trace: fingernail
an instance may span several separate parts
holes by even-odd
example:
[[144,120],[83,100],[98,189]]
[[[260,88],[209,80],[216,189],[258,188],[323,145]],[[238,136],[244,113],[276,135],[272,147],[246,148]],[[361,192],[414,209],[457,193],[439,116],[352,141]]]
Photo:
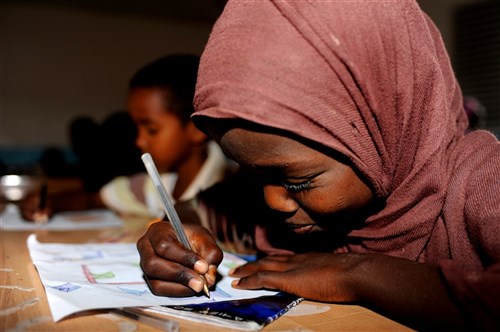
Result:
[[236,269],[234,267],[232,270],[231,268],[228,272],[228,275],[233,275],[234,274]]
[[213,272],[214,276],[217,272],[217,266],[212,264],[212,265],[209,266],[209,272]]
[[200,280],[196,278],[191,278],[188,283],[188,287],[192,289],[194,291],[198,293],[202,291],[203,287],[203,282]]
[[209,284],[213,284],[214,280],[211,274],[208,273],[204,275],[204,276],[206,280]]
[[239,282],[239,279],[235,280],[234,279],[231,283],[231,286],[236,287],[234,286],[238,286]]
[[207,274],[205,274],[205,277],[210,284],[216,283],[215,282],[215,278],[217,271],[217,266],[213,265],[210,265]]
[[207,271],[207,264],[201,260],[198,260],[194,265],[194,270],[200,274],[205,274]]

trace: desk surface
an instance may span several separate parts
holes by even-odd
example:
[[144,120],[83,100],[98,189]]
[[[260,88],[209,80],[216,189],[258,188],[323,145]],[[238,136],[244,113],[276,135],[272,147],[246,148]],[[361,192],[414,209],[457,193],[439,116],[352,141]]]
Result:
[[[1,231],[0,292],[1,305],[0,314],[0,331],[135,331],[153,331],[154,329],[135,321],[109,314],[102,311],[89,312],[54,323],[50,311],[43,287],[40,281],[36,270],[31,262],[25,240],[31,232],[17,232]],[[303,301],[295,309],[264,328],[263,331],[294,331],[299,332],[318,331],[410,331],[410,329],[361,306],[326,304],[307,301]],[[145,221],[126,217],[126,226],[122,229],[113,229],[89,231],[58,232],[54,231],[36,231],[39,242],[68,243],[101,242],[112,241],[135,242],[145,231]],[[220,331],[221,328],[198,324],[178,319],[182,331],[198,331],[202,329],[207,332]]]

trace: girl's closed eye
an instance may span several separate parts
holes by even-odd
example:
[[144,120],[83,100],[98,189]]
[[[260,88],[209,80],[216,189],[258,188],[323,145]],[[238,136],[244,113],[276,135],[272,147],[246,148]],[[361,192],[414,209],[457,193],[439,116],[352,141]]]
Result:
[[282,185],[288,192],[293,193],[297,193],[306,190],[310,189],[312,184],[311,180],[309,180],[299,183],[281,182]]

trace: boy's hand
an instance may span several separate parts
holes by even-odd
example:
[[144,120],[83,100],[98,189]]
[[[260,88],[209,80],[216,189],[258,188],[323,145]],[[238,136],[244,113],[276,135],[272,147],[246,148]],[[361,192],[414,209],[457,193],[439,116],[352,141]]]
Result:
[[39,222],[47,221],[53,214],[51,206],[51,199],[48,195],[46,198],[46,202],[41,210],[40,205],[41,197],[40,193],[34,193],[29,194],[20,202],[19,207],[22,218],[28,221],[32,221]]
[[141,259],[140,264],[150,288],[154,295],[177,297],[192,296],[202,291],[204,282],[200,275],[204,275],[209,287],[215,284],[217,268],[223,257],[223,253],[208,230],[198,225],[183,225],[194,252],[187,249],[179,242],[169,222],[158,222],[151,225],[145,235],[140,238],[137,245]]

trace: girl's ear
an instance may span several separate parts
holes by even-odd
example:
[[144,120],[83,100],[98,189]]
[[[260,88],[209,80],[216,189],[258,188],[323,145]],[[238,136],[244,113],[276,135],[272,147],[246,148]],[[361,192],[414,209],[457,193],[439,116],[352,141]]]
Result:
[[186,129],[187,135],[192,143],[196,145],[205,143],[208,139],[207,135],[206,135],[196,127],[192,121],[189,121],[186,125]]

